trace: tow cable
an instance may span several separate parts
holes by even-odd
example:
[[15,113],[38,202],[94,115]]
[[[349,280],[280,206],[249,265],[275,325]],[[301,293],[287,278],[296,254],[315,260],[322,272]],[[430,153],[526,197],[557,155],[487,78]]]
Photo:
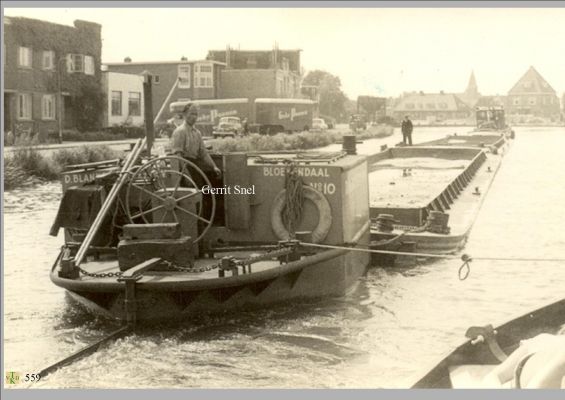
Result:
[[534,258],[512,257],[472,257],[468,254],[464,254],[460,256],[452,255],[447,255],[424,253],[395,251],[389,250],[379,250],[367,248],[357,248],[358,244],[353,243],[342,245],[328,245],[303,242],[299,241],[299,245],[313,247],[331,249],[346,249],[352,251],[380,254],[401,255],[405,256],[420,257],[455,260],[460,260],[464,263],[459,267],[458,274],[459,279],[463,281],[470,275],[470,262],[475,260],[492,261],[504,261],[527,262],[565,262],[565,258]]

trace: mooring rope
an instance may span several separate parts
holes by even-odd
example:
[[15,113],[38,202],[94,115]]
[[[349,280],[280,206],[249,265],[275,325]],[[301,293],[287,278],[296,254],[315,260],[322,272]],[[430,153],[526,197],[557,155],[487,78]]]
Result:
[[470,262],[474,260],[487,261],[506,261],[529,262],[565,262],[565,258],[535,258],[513,257],[472,257],[467,254],[462,254],[461,256],[411,252],[407,252],[387,250],[380,250],[364,248],[356,248],[357,244],[340,245],[328,245],[303,242],[299,242],[300,245],[305,246],[332,249],[343,249],[360,252],[379,254],[385,254],[432,258],[463,261],[463,264],[459,267],[458,276],[460,280],[466,280],[470,273]]

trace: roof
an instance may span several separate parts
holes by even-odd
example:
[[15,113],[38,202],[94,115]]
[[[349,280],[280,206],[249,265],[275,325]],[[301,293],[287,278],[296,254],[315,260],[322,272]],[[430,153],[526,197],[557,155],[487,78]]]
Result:
[[421,93],[419,94],[414,94],[403,97],[395,107],[394,110],[400,112],[431,111],[454,111],[467,110],[470,108],[465,103],[454,94],[450,93]]
[[272,104],[315,104],[315,102],[311,100],[304,99],[284,98],[257,98],[256,100],[255,98],[255,103]]
[[103,65],[110,66],[138,65],[153,65],[174,64],[178,64],[201,63],[211,63],[221,65],[226,65],[225,63],[212,60],[179,60],[175,61],[157,61],[125,62],[103,62]]
[[533,66],[531,66],[526,72],[516,83],[513,87],[509,90],[508,95],[532,94],[555,94],[555,91],[549,84],[539,73]]

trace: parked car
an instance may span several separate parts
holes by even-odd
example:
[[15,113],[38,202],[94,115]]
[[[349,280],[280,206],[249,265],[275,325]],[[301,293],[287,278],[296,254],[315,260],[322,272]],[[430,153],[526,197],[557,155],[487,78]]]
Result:
[[325,123],[324,119],[320,118],[313,118],[312,123],[311,131],[317,131],[322,132],[327,130],[328,128],[327,124]]
[[158,127],[157,126],[156,132],[158,132],[158,137],[165,138],[170,138],[174,130],[184,122],[184,119],[180,116],[176,115],[178,116],[174,116],[166,121],[166,123]]
[[219,119],[218,126],[214,127],[213,134],[214,137],[234,137],[242,133],[243,127],[241,121],[239,117],[223,117]]
[[332,117],[324,115],[320,115],[320,116],[324,121],[329,129],[334,129],[337,123],[336,124],[336,119]]
[[355,114],[351,116],[349,125],[351,129],[355,132],[359,130],[366,130],[367,128],[367,124],[365,119],[363,115],[357,114]]

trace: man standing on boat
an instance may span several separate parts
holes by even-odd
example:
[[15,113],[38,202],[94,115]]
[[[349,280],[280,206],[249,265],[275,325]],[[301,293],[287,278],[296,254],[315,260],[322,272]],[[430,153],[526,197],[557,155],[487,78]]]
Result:
[[412,137],[413,125],[407,114],[402,122],[401,129],[403,137],[403,143],[406,145],[412,145]]
[[221,171],[216,165],[208,153],[203,140],[201,132],[194,126],[198,116],[198,109],[194,104],[188,103],[183,109],[184,123],[176,128],[172,134],[171,139],[171,150],[174,155],[178,155],[194,163],[203,170],[213,170],[218,178],[221,176]]

